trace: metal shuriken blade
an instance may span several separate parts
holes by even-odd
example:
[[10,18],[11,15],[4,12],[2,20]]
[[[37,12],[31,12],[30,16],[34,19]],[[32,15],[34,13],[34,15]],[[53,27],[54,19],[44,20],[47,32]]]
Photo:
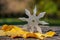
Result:
[[42,31],[39,25],[38,26],[39,22],[41,24],[49,24],[44,21],[40,21],[38,20],[44,16],[46,12],[44,12],[40,13],[37,17],[36,15],[36,11],[37,13],[36,5],[33,11],[34,13],[35,14],[31,15],[29,10],[25,9],[25,12],[28,17],[29,15],[29,18],[19,18],[20,20],[27,21],[29,23],[23,26],[26,26],[23,28],[27,28],[30,27],[30,29],[31,27],[30,32],[34,32],[34,28],[36,28],[38,32],[42,33]]

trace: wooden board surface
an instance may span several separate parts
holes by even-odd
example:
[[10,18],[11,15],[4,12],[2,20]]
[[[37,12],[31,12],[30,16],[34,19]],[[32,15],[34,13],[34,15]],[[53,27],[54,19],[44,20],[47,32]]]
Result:
[[[59,36],[55,36],[51,38],[46,38],[43,40],[60,40],[60,27],[41,27],[43,31],[44,34],[46,31],[47,31],[51,29],[51,30],[56,31],[56,32],[58,35]],[[13,39],[9,37],[0,37],[0,40],[38,40],[40,39],[30,38],[25,39],[23,38],[17,38]]]

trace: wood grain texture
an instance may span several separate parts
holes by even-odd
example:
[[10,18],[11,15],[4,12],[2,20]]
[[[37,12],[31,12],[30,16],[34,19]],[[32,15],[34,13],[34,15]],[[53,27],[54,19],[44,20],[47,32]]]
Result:
[[[57,31],[55,32],[59,35],[57,36],[55,36],[51,38],[46,38],[43,40],[60,40],[60,27],[41,27],[43,31],[43,33],[44,33],[49,30],[50,30]],[[40,39],[30,38],[25,39],[23,38],[17,38],[13,39],[9,37],[0,37],[0,40],[38,40]]]

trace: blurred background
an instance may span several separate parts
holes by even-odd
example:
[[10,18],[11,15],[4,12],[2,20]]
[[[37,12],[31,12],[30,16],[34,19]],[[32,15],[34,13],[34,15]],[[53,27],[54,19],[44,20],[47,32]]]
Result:
[[37,8],[37,14],[35,15],[39,15],[40,12],[46,12],[45,16],[41,19],[39,20],[43,20],[49,23],[50,26],[60,26],[60,0],[0,0],[0,25],[9,24],[18,25],[22,25],[28,23],[24,21],[17,19],[20,17],[24,17],[28,18],[28,17],[25,13],[25,9],[26,9],[30,10],[31,14],[33,14],[33,10],[36,4]]

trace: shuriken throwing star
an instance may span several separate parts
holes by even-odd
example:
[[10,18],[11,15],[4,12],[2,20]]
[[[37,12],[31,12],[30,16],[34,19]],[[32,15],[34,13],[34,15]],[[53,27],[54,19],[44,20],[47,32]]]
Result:
[[27,21],[29,23],[25,25],[25,28],[30,27],[31,27],[30,32],[34,32],[34,26],[36,28],[38,32],[42,33],[42,31],[39,25],[38,26],[39,22],[41,24],[49,24],[44,21],[42,21],[38,20],[44,16],[46,12],[41,12],[37,17],[36,15],[36,11],[37,13],[36,5],[33,11],[34,13],[35,14],[31,15],[29,10],[25,9],[26,16],[27,14],[29,18],[19,18],[20,20]]

